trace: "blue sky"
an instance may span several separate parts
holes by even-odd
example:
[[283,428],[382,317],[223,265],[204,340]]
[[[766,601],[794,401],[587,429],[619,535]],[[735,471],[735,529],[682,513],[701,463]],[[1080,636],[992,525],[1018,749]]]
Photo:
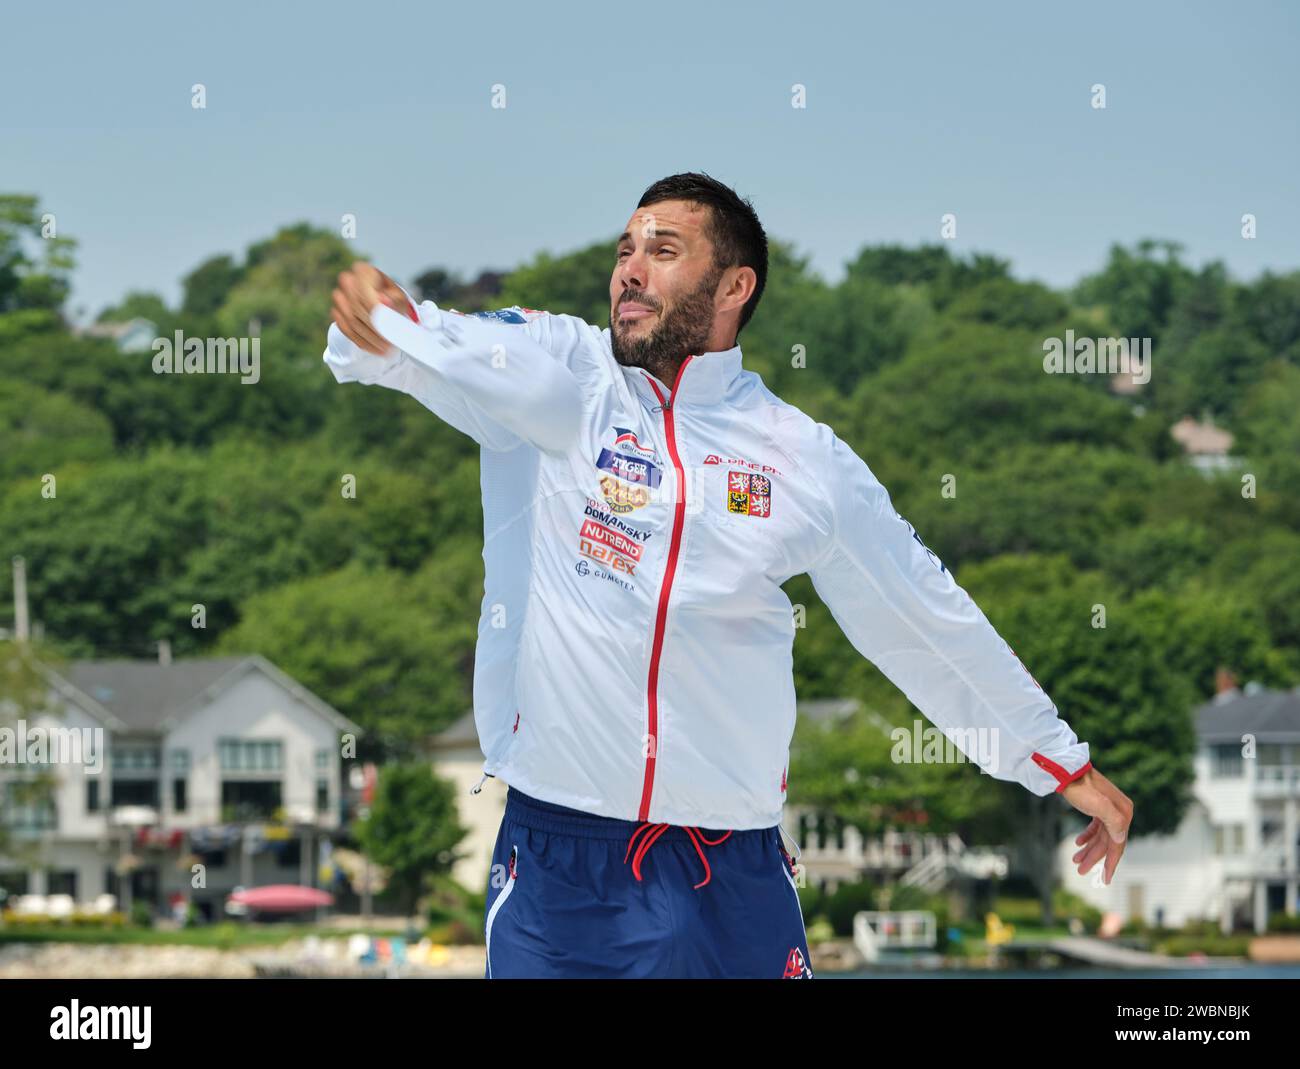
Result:
[[[986,250],[1011,259],[1017,275],[1064,286],[1101,264],[1109,244],[1153,236],[1182,241],[1193,264],[1222,258],[1236,277],[1300,267],[1299,4],[1287,3],[887,4],[795,3],[568,3],[560,10],[501,0],[485,6],[418,3],[66,3],[45,1],[5,9],[5,59],[0,65],[0,191],[34,193],[80,246],[72,305],[97,310],[135,288],[178,300],[180,277],[212,253],[234,252],[299,219],[336,229],[344,212],[357,214],[357,250],[402,280],[433,264],[468,272],[512,266],[544,250],[563,252],[618,233],[645,185],[676,170],[707,170],[752,198],[771,236],[789,240],[830,280],[863,243],[937,241],[942,213],[957,213],[956,251]],[[1239,236],[1244,212],[1259,217],[1256,240]],[[207,109],[190,108],[190,86],[206,85]],[[1106,110],[1089,106],[1093,83],[1106,85]],[[807,108],[789,106],[794,83],[807,86]],[[507,108],[491,108],[492,85],[505,85]]]

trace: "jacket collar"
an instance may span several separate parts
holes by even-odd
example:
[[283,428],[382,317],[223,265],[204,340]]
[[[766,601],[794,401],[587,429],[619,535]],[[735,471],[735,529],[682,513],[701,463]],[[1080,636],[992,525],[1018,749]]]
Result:
[[[719,403],[743,370],[742,353],[739,344],[727,350],[694,355],[682,365],[679,371],[679,380],[673,405],[710,405]],[[659,405],[659,399],[651,382],[657,384],[665,400],[672,395],[672,385],[664,382],[643,368],[619,366],[627,382],[638,395],[649,399],[652,405]],[[609,327],[603,331],[606,347],[610,346]]]

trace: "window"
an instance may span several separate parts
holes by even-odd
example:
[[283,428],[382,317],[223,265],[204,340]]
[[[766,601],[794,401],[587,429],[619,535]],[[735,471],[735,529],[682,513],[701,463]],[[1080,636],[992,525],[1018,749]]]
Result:
[[70,895],[75,899],[77,895],[77,872],[73,870],[60,871],[50,870],[47,873],[47,895],[61,894]]
[[190,771],[190,751],[187,749],[176,749],[171,752],[171,771],[176,775],[187,775]]
[[6,870],[0,872],[0,903],[7,897],[12,898],[29,893],[28,873],[24,870]]
[[250,781],[224,780],[222,784],[222,820],[236,821],[268,820],[274,818],[276,810],[281,807],[281,783],[277,780],[256,780]]
[[57,828],[57,814],[52,798],[30,783],[10,782],[5,784],[3,812],[3,822],[12,829],[28,831],[51,830]]
[[111,806],[115,808],[123,806],[145,806],[157,809],[160,805],[159,786],[157,780],[133,779],[114,779],[111,784]]
[[323,772],[329,770],[331,751],[328,749],[317,749],[315,756],[315,765],[317,770]]
[[86,781],[87,790],[86,803],[86,811],[89,813],[96,813],[100,811],[100,780],[97,778],[88,778]]
[[173,779],[173,786],[172,807],[174,812],[179,813],[185,813],[187,810],[187,779],[180,777]]
[[278,740],[257,740],[223,739],[219,741],[220,764],[222,772],[273,772],[282,770],[282,743]]
[[1226,744],[1215,744],[1210,747],[1210,773],[1213,778],[1234,778],[1243,776],[1243,763],[1241,749],[1241,745],[1236,742]]
[[1245,848],[1244,837],[1244,824],[1217,825],[1213,826],[1214,853],[1216,856],[1239,855],[1243,853]]
[[155,747],[120,745],[112,747],[111,760],[114,773],[131,772],[148,772],[157,770],[159,766],[159,752]]
[[322,814],[327,813],[329,809],[329,787],[328,780],[323,778],[316,781],[316,811]]

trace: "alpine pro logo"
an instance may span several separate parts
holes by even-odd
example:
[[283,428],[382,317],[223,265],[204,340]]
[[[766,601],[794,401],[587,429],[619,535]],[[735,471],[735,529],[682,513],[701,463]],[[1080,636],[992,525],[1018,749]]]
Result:
[[813,979],[813,974],[798,946],[790,949],[782,979]]
[[766,476],[748,472],[731,470],[728,474],[727,485],[727,510],[732,513],[765,518],[770,517],[772,488],[770,479]]

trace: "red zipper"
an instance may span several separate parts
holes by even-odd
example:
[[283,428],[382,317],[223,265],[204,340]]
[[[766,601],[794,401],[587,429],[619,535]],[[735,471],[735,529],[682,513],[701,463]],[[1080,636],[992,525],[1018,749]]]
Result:
[[677,476],[677,487],[674,518],[669,552],[663,581],[661,585],[647,685],[648,705],[648,732],[652,745],[646,761],[642,795],[639,812],[639,821],[647,821],[653,786],[658,743],[657,681],[665,627],[668,601],[675,572],[684,522],[685,499],[684,472],[677,449],[672,410],[672,403],[680,386],[684,372],[694,356],[687,356],[680,367],[666,403],[657,383],[647,375],[647,379],[661,405],[668,448]]

